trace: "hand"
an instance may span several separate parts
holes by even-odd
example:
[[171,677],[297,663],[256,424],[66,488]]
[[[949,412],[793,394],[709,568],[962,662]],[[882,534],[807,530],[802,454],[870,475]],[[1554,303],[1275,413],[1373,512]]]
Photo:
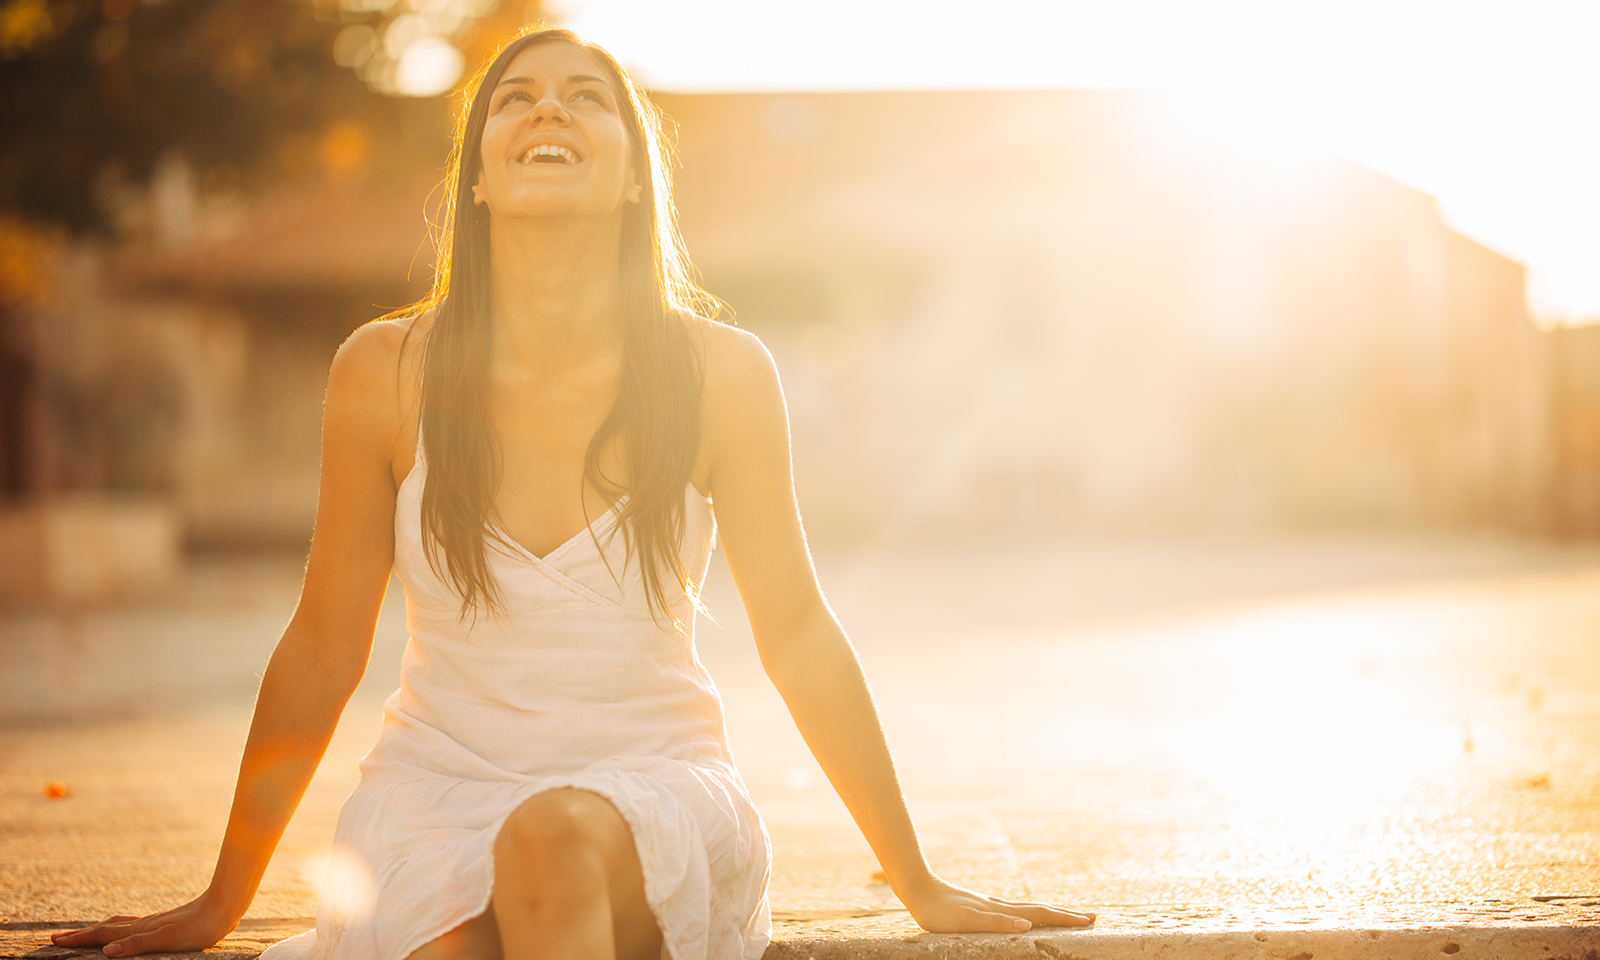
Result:
[[953,885],[933,875],[924,885],[904,901],[913,918],[925,931],[945,933],[978,932],[1013,933],[1025,931],[1034,926],[1082,927],[1093,925],[1096,914],[1068,910],[1040,903],[1004,900],[988,897]]
[[106,957],[129,957],[148,952],[185,952],[205,949],[219,941],[237,926],[238,917],[228,918],[224,912],[210,905],[205,895],[177,908],[143,917],[114,916],[85,928],[51,935],[54,945],[65,947],[101,946]]

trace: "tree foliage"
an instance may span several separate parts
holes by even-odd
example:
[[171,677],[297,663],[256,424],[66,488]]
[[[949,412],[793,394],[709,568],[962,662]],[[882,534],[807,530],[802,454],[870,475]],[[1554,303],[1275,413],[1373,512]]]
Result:
[[119,183],[143,183],[163,157],[176,150],[201,176],[206,189],[226,191],[324,171],[382,170],[436,155],[442,161],[448,129],[448,105],[442,96],[394,96],[382,70],[385,39],[392,56],[396,31],[466,47],[469,57],[481,51],[490,35],[515,29],[529,8],[507,11],[495,0],[410,0],[86,0],[0,0],[0,206],[32,219],[57,222],[82,235],[111,228],[105,197]]

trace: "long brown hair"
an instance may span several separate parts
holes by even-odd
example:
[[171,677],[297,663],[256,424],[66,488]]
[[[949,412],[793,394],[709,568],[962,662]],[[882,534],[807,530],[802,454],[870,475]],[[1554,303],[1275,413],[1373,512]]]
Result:
[[[689,335],[693,314],[719,318],[722,305],[697,285],[675,219],[663,116],[606,50],[566,30],[531,28],[508,40],[459,91],[457,119],[441,211],[435,222],[438,261],[430,295],[395,315],[416,317],[434,311],[424,346],[420,414],[421,443],[428,467],[421,505],[423,547],[434,572],[450,581],[463,598],[463,616],[471,609],[502,610],[500,591],[486,560],[486,537],[509,551],[494,504],[501,473],[499,445],[488,416],[490,219],[469,200],[481,166],[480,148],[492,91],[513,58],[533,44],[568,42],[589,53],[609,76],[642,186],[639,203],[624,205],[620,258],[624,356],[617,399],[587,448],[583,479],[609,501],[621,498],[619,524],[626,546],[624,564],[638,562],[650,612],[683,628],[672,611],[668,580],[698,605],[698,592],[679,556],[684,530],[685,497],[699,443],[700,358]],[[601,454],[615,439],[625,477],[608,477],[601,469]]]

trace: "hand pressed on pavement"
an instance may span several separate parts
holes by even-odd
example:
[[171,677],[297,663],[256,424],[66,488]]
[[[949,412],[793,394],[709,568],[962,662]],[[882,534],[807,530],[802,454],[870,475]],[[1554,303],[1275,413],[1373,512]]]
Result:
[[128,957],[151,952],[185,952],[205,949],[219,941],[237,926],[237,919],[226,921],[218,911],[204,903],[203,897],[174,909],[142,917],[118,915],[77,930],[53,934],[50,939],[56,946],[69,947],[102,946],[107,957]]
[[1025,931],[1035,926],[1083,927],[1092,925],[1097,917],[1094,913],[1075,911],[1040,903],[993,898],[950,884],[936,876],[925,887],[904,900],[914,920],[927,931],[940,933],[983,932],[1010,933]]

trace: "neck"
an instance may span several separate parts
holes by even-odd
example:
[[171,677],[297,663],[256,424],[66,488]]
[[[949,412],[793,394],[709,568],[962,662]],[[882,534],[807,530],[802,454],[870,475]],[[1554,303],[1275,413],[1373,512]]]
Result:
[[495,366],[537,373],[569,368],[616,348],[621,338],[620,217],[522,221],[501,220],[490,231],[490,322]]

